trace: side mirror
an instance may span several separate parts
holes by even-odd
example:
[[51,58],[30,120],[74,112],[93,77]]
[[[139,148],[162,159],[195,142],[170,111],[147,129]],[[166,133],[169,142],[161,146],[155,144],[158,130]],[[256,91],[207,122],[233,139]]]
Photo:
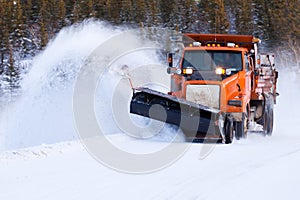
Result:
[[167,60],[170,68],[174,67],[173,66],[173,53],[168,53],[167,56]]
[[168,53],[167,56],[168,65],[169,67],[167,69],[167,73],[170,74],[181,74],[181,69],[174,67],[173,66],[173,53]]

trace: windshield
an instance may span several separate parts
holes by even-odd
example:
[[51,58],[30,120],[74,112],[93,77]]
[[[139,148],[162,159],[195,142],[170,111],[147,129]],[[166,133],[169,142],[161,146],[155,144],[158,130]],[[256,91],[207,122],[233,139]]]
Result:
[[197,50],[194,50],[190,51],[185,51],[182,66],[183,68],[187,68],[191,67],[199,71],[213,71],[218,67],[222,67],[227,69],[231,69],[233,71],[241,71],[242,69],[242,56],[241,52],[235,51],[211,51]]

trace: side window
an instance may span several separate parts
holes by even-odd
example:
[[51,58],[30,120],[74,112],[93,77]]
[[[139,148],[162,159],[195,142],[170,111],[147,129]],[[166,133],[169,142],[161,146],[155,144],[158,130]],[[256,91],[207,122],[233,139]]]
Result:
[[246,55],[244,55],[245,65],[247,73],[249,70],[250,72],[250,64],[248,58],[248,56]]

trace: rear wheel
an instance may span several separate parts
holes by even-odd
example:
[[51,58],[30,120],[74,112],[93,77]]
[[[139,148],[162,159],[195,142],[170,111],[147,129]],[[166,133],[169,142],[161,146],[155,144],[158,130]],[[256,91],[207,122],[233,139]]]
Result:
[[270,107],[268,110],[269,116],[268,114],[269,118],[269,122],[267,127],[267,131],[266,134],[270,136],[271,136],[273,132],[273,128],[274,118],[273,107]]
[[267,97],[266,95],[262,95],[264,96],[263,107],[263,114],[261,118],[261,119],[258,120],[257,123],[263,126],[263,135],[268,136],[266,135],[271,136],[273,131],[274,115],[273,109],[274,103],[274,101],[272,97]]
[[262,123],[263,121],[263,134],[266,136],[271,136],[273,131],[273,127],[274,117],[273,108],[271,104],[270,106],[266,106],[264,115],[263,116]]
[[266,101],[268,100],[268,102],[265,103],[263,116],[262,116],[261,120],[260,120],[257,122],[263,126],[263,134],[266,136],[271,136],[273,131],[274,116],[273,107],[273,101],[272,99],[266,99]]

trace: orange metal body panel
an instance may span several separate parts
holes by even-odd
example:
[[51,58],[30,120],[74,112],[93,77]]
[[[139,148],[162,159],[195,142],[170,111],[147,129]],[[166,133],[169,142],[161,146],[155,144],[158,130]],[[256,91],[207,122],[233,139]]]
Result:
[[242,45],[249,50],[253,48],[252,42],[257,42],[260,40],[250,35],[237,35],[219,34],[186,34],[184,35],[187,39],[188,40],[193,40],[199,42],[208,42],[208,41],[212,42],[216,41],[217,42],[221,42],[228,43],[226,42],[241,43],[249,43],[247,44]]
[[[220,97],[220,110],[226,113],[238,113],[247,112],[247,107],[250,101],[252,94],[251,81],[253,74],[252,70],[247,72],[243,63],[243,69],[243,70],[234,75],[230,76],[222,81],[195,80],[185,80],[184,76],[178,75],[172,75],[173,83],[174,84],[178,85],[179,91],[173,91],[173,95],[181,98],[186,99],[186,89],[187,85],[191,84],[200,85],[219,85],[221,94]],[[232,51],[238,51],[242,53],[247,53],[249,49],[242,47],[233,48],[231,47],[213,47],[201,46],[199,47],[187,47],[184,49],[185,51],[200,50],[209,50]],[[232,100],[230,99],[240,100],[244,101],[242,107],[232,106],[228,105],[228,100]],[[251,38],[247,36],[245,37],[250,40],[248,42],[252,41],[252,36]],[[238,83],[242,91],[239,91]],[[244,55],[242,58],[245,64]],[[180,65],[182,67],[182,59]],[[253,69],[253,66],[249,67]]]
[[227,42],[233,42],[237,43],[242,42],[253,42],[254,37],[251,35],[241,35],[217,34],[190,34],[188,33],[184,35],[196,41],[210,41]]

